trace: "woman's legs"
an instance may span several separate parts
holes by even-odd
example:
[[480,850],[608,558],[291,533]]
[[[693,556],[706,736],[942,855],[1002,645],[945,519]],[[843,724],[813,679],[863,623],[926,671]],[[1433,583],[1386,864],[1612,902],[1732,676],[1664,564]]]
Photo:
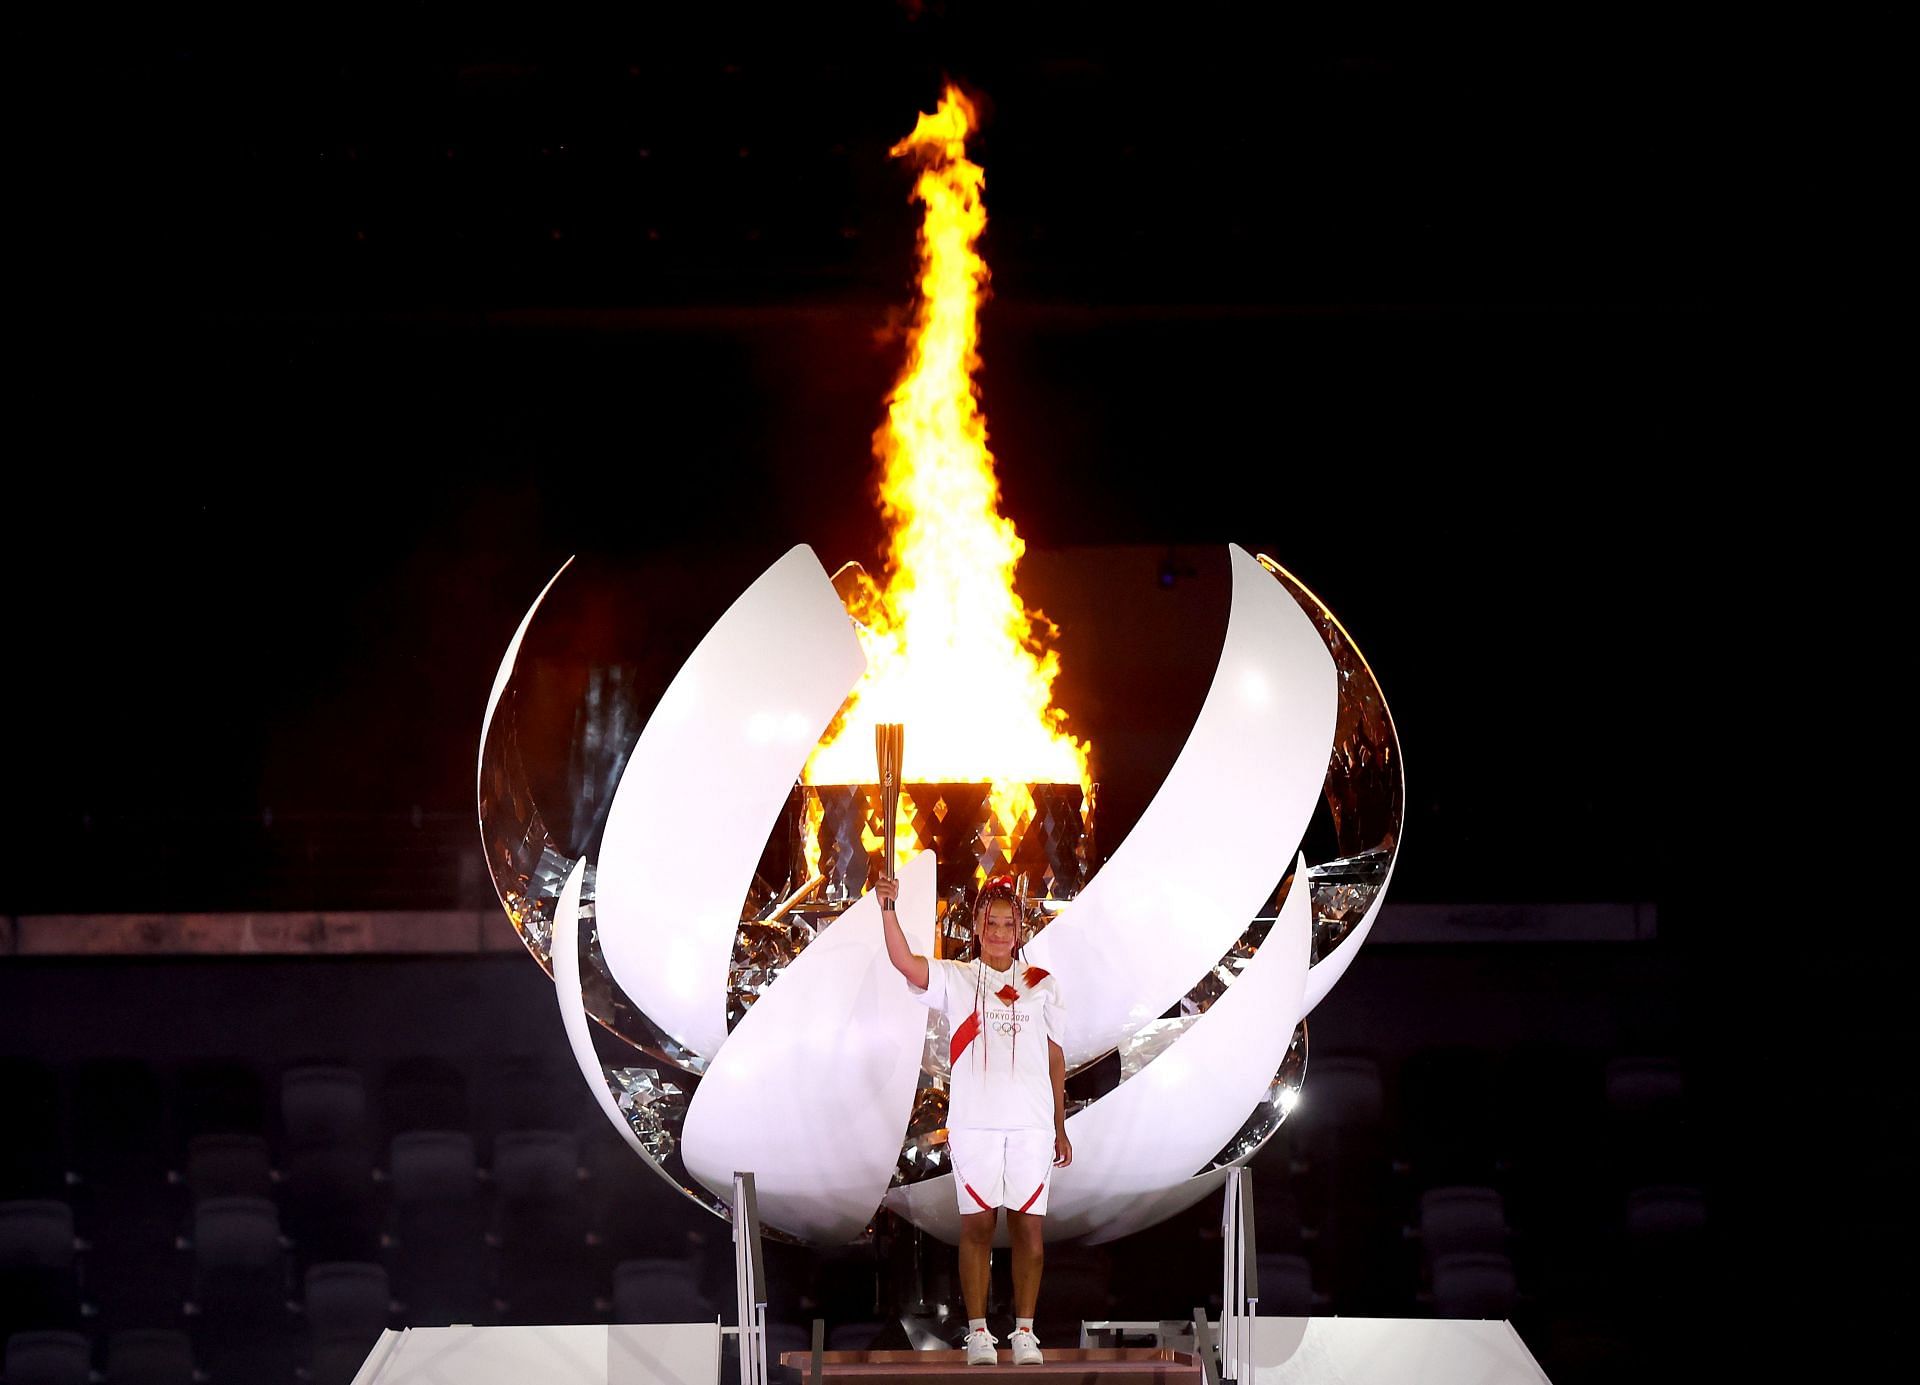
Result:
[[1010,1209],[1008,1210],[1009,1232],[1012,1249],[1012,1280],[1015,1318],[1029,1318],[1034,1317],[1044,1260],[1043,1216]]
[[[962,1215],[959,1260],[961,1286],[967,1313],[970,1319],[985,1318],[989,1286],[991,1249],[998,1213],[996,1209]],[[1016,1249],[1016,1276],[1018,1263],[1018,1253]],[[1018,1214],[1010,1213],[1010,1218],[1017,1218]]]

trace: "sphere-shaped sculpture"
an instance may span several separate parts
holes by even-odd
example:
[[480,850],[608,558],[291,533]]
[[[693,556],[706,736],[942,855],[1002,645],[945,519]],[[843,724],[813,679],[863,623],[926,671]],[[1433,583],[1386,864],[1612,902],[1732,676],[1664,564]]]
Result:
[[[779,1233],[820,1244],[858,1239],[884,1206],[943,1239],[957,1239],[958,1215],[945,1154],[946,1036],[890,970],[869,885],[881,870],[877,793],[868,785],[799,785],[800,770],[866,666],[841,593],[809,549],[797,546],[760,576],[705,635],[650,708],[602,685],[586,689],[563,778],[576,802],[565,841],[536,804],[520,735],[521,647],[562,567],[508,644],[483,721],[477,791],[486,856],[502,905],[530,951],[553,974],[572,1047],[611,1121],[650,1168],[721,1217],[734,1170],[754,1171],[762,1220]],[[912,784],[902,794],[902,920],[915,949],[937,956],[964,942],[970,886],[990,870],[1014,866],[1034,882],[1026,955],[1068,982],[1069,1125],[1077,1161],[1056,1177],[1047,1235],[1109,1241],[1188,1207],[1261,1148],[1299,1098],[1307,1064],[1305,1016],[1351,963],[1383,901],[1401,836],[1404,784],[1392,720],[1370,669],[1327,607],[1277,563],[1229,546],[1233,601],[1209,691],[1160,790],[1109,859],[1092,859],[1092,810],[1077,786],[1031,785],[1013,822],[982,818],[983,786]],[[632,1047],[630,1062],[603,1067],[592,1046],[591,1020]]]

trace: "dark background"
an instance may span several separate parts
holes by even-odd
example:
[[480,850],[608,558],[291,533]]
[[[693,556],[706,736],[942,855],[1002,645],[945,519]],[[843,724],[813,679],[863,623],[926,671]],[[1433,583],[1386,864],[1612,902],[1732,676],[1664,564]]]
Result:
[[[207,840],[258,853],[238,824],[364,817],[459,834],[478,710],[505,634],[562,556],[686,569],[717,603],[795,540],[834,564],[878,556],[868,440],[898,362],[918,212],[886,151],[953,74],[981,96],[995,296],[985,312],[982,385],[1009,513],[1032,546],[1241,544],[1274,553],[1354,629],[1398,710],[1414,772],[1403,898],[1657,898],[1674,886],[1672,838],[1712,819],[1676,767],[1709,756],[1723,780],[1755,709],[1713,663],[1760,604],[1810,602],[1837,553],[1857,551],[1869,504],[1826,546],[1816,519],[1838,470],[1876,451],[1860,415],[1891,370],[1871,348],[1890,230],[1882,68],[1869,24],[1773,33],[1660,11],[1462,17],[1364,6],[1335,18],[1230,6],[1136,16],[1093,5],[565,11],[407,6],[180,11],[125,32],[48,155],[72,232],[48,289],[47,355],[29,373],[35,461],[15,481],[22,798],[6,885],[13,910],[164,907],[405,904],[366,869],[299,880],[191,865]],[[1551,800],[1556,849],[1501,885],[1465,861]]]
[[1883,467],[1894,477],[1892,52],[1884,5],[1781,24],[1659,7],[1442,14],[1428,9],[898,5],[558,10],[414,5],[177,10],[50,41],[19,166],[37,247],[16,257],[24,327],[8,557],[15,597],[8,912],[453,906],[487,895],[448,855],[470,850],[473,737],[498,652],[532,594],[568,553],[600,576],[672,580],[675,600],[715,609],[791,542],[810,542],[828,565],[878,556],[868,440],[898,361],[918,213],[886,151],[953,75],[981,98],[994,299],[985,311],[982,385],[1009,516],[1057,568],[1086,545],[1152,545],[1201,575],[1227,540],[1272,553],[1328,599],[1379,671],[1409,755],[1409,850],[1393,889],[1400,900],[1655,900],[1662,962],[1718,1090],[1724,1204],[1796,1273],[1844,1272],[1823,1305],[1874,1301],[1867,1220],[1901,1180],[1879,1135],[1842,1155],[1805,1113],[1879,1110],[1894,1022],[1823,928],[1860,919],[1833,891],[1894,840],[1871,797],[1901,753],[1870,564],[1899,551]]

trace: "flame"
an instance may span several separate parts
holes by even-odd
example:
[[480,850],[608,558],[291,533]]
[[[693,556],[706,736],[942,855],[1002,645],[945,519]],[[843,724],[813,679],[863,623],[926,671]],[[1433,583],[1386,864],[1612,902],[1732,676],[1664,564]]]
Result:
[[925,208],[919,236],[919,291],[904,369],[888,398],[886,418],[873,439],[881,470],[877,499],[889,531],[884,581],[866,600],[851,601],[869,669],[804,771],[810,783],[870,783],[875,777],[873,725],[900,721],[907,726],[905,779],[918,782],[988,782],[994,815],[1005,829],[1023,828],[1033,809],[1027,783],[1079,783],[1092,801],[1087,744],[1067,731],[1065,713],[1051,703],[1059,656],[1046,643],[1057,629],[1020,599],[1013,579],[1026,545],[998,508],[999,487],[977,386],[979,307],[986,294],[988,269],[976,246],[986,224],[983,170],[965,156],[965,140],[976,126],[975,108],[957,88],[948,86],[935,113],[920,115],[912,133],[889,151],[919,169],[912,197]]

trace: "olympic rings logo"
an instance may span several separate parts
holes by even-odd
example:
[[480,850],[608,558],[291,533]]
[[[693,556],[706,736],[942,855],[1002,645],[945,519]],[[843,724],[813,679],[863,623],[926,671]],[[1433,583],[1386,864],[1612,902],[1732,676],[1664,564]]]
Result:
[[1006,1035],[1014,1035],[1021,1031],[1022,1025],[1016,1022],[998,1021],[992,1027],[994,1031]]

